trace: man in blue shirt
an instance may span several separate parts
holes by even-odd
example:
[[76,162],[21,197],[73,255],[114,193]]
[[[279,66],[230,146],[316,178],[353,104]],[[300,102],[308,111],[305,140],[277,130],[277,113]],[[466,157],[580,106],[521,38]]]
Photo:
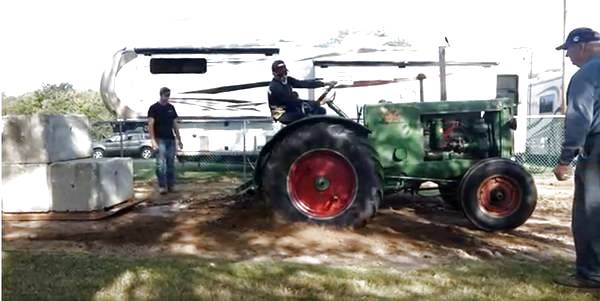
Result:
[[565,135],[559,163],[554,170],[557,179],[566,180],[570,171],[570,163],[578,156],[575,172],[575,188],[572,218],[572,230],[574,238],[576,254],[576,274],[554,280],[559,284],[573,287],[588,288],[600,288],[600,34],[589,28],[577,28],[570,32],[565,43],[558,47],[557,50],[566,50],[566,55],[571,59],[572,63],[580,68],[572,77],[567,92],[567,109],[565,123]]

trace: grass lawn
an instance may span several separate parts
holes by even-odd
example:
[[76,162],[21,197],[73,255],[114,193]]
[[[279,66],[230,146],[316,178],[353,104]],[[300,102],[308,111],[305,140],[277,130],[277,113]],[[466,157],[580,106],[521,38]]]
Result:
[[58,253],[15,251],[4,251],[2,268],[3,286],[2,297],[6,300],[228,300],[278,300],[282,299],[329,300],[559,300],[599,300],[600,292],[581,291],[554,286],[551,281],[553,276],[567,272],[568,262],[534,262],[510,260],[483,262],[462,261],[434,268],[405,272],[400,272],[388,269],[364,268],[338,268],[319,265],[309,265],[275,262],[242,262],[220,261],[185,257],[138,258],[102,257],[81,253]]
[[[229,165],[225,164],[211,163],[213,164],[205,163],[199,164],[195,162],[187,162],[183,163],[176,163],[176,176],[178,180],[202,180],[221,177],[223,176],[234,177],[243,177],[243,166]],[[134,174],[134,181],[146,181],[155,179],[155,164],[154,160],[133,160]],[[247,175],[251,175],[253,173],[249,167],[246,169]]]

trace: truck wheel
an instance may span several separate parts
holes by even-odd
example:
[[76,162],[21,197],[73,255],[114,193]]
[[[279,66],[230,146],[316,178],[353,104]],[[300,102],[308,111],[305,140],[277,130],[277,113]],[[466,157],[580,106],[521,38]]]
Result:
[[461,205],[458,196],[458,189],[456,184],[438,184],[438,190],[443,201],[450,206],[455,209],[461,209]]
[[520,165],[510,160],[499,158],[489,158],[481,161],[476,164],[466,173],[461,182],[459,190],[463,211],[468,219],[477,227],[485,231],[510,230],[518,227],[527,221],[535,209],[537,201],[537,190],[532,176]]
[[341,226],[362,226],[376,213],[382,198],[382,170],[374,150],[369,144],[366,137],[360,136],[342,125],[322,122],[303,126],[284,137],[273,149],[270,157],[263,168],[262,188],[266,198],[271,205],[276,215],[291,221],[308,221],[320,224],[331,224]]
[[153,150],[151,148],[147,147],[143,147],[141,150],[140,155],[142,159],[150,159],[153,155]]

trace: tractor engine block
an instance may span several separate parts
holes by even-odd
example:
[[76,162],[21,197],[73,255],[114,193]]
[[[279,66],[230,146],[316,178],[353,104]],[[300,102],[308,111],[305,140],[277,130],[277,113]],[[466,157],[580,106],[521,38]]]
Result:
[[476,159],[488,157],[492,141],[492,133],[493,128],[491,124],[487,123],[485,119],[478,116],[469,115],[465,116],[423,116],[424,136],[425,160],[468,159]]

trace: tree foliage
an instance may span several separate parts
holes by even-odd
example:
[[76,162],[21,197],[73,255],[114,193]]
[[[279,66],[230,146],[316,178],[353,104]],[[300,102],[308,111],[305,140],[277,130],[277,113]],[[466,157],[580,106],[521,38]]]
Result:
[[[15,97],[13,96],[3,97],[2,110],[2,114],[30,115],[38,113],[63,114],[80,114],[84,115],[89,119],[90,123],[103,120],[111,120],[115,119],[115,115],[106,108],[103,103],[98,92],[90,90],[84,91],[77,91],[70,83],[63,83],[59,84],[44,84],[41,89]],[[108,128],[104,127],[96,128],[95,126],[92,130],[93,138],[101,138],[108,134]]]

